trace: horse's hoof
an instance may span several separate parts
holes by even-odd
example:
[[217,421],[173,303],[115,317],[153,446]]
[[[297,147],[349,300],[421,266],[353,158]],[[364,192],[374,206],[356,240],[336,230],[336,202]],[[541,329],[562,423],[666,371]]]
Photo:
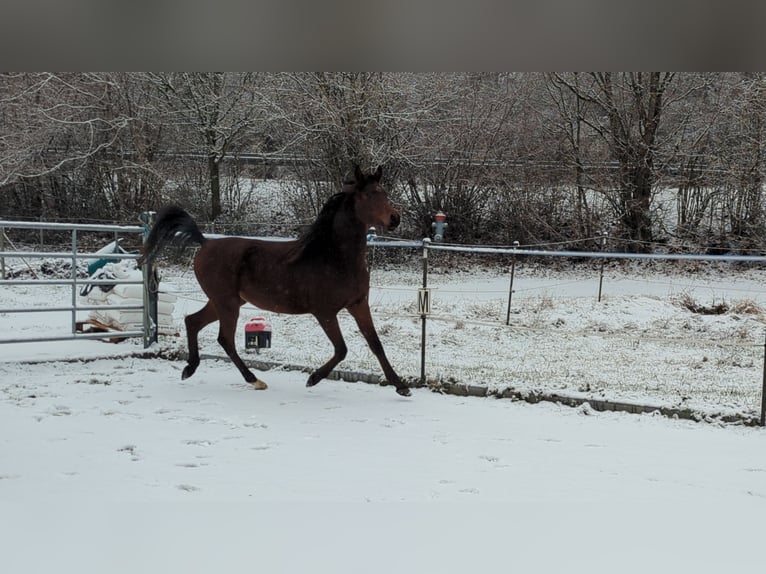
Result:
[[196,369],[193,369],[188,366],[186,366],[183,371],[182,374],[182,380],[184,380],[190,377],[194,374],[195,370]]
[[406,397],[411,396],[411,392],[409,388],[407,387],[396,388],[396,392],[402,396]]
[[311,374],[306,383],[306,387],[312,387],[316,385],[321,379],[317,378],[315,378],[315,374]]
[[268,388],[267,384],[263,381],[259,379],[255,379],[257,380],[251,382],[251,383],[256,390],[265,390]]

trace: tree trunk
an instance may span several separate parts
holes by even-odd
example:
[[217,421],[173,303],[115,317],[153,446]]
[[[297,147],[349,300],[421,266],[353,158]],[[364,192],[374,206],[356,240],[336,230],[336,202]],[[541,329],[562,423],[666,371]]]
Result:
[[212,154],[208,156],[208,162],[211,196],[211,221],[215,221],[222,212],[221,203],[220,178],[220,163],[216,157]]
[[651,165],[651,160],[644,159],[641,165],[632,169],[624,170],[622,180],[624,187],[624,210],[622,220],[628,234],[628,238],[633,242],[627,246],[627,250],[633,252],[650,252],[653,239],[652,223],[650,215],[650,207],[654,177]]
[[[620,165],[621,204],[623,209],[621,217],[631,244],[627,248],[636,252],[650,252],[653,239],[650,211],[653,184],[655,183],[654,162],[656,147],[656,136],[664,109],[664,92],[673,75],[669,73],[651,72],[647,73],[628,73],[624,85],[623,98],[618,98],[611,73],[597,75],[604,97],[603,109],[608,113],[613,152]],[[621,99],[628,104],[617,104]],[[637,129],[631,126],[635,122]]]

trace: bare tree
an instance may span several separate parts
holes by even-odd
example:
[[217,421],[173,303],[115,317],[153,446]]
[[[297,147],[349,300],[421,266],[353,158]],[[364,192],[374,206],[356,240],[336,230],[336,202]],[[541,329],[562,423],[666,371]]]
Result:
[[[572,170],[575,193],[575,205],[574,214],[576,229],[580,238],[595,237],[601,230],[599,212],[591,206],[592,192],[595,183],[585,164],[598,161],[600,154],[590,135],[592,132],[586,124],[587,109],[589,104],[581,95],[581,74],[574,72],[568,80],[568,83],[562,82],[560,74],[546,74],[545,80],[546,104],[552,104],[557,113],[551,114],[551,108],[547,105],[541,106],[540,113],[545,115],[547,121],[543,121],[542,128],[550,133],[554,141],[560,141],[561,154],[556,159]],[[574,88],[570,90],[569,83]]]
[[522,84],[517,76],[506,74],[429,74],[418,79],[419,92],[430,99],[429,111],[420,119],[417,146],[419,151],[406,171],[405,181],[408,210],[420,235],[429,235],[434,214],[441,210],[451,218],[449,237],[457,241],[474,241],[483,236],[500,235],[503,217],[496,217],[499,208],[504,210],[510,203],[507,164],[516,162],[518,150],[513,148],[519,140],[512,127],[512,118],[521,108],[519,93]]
[[660,127],[666,108],[675,98],[666,98],[677,74],[669,72],[631,72],[615,74],[609,72],[589,73],[588,82],[574,82],[571,75],[556,74],[555,81],[571,90],[578,98],[590,104],[591,113],[583,119],[608,145],[612,158],[618,163],[617,193],[612,196],[619,220],[629,241],[626,249],[645,252],[652,249],[653,233],[650,211],[653,194],[653,186],[656,180],[655,163],[661,141]]
[[[675,188],[675,218],[667,218],[675,221],[675,229],[667,231],[683,243],[689,242],[706,244],[712,227],[712,215],[720,190],[720,166],[714,151],[715,126],[720,120],[724,100],[728,97],[723,89],[724,81],[720,74],[705,74],[687,73],[679,75],[678,81],[686,86],[697,86],[683,100],[679,101],[668,120],[679,125],[679,136],[674,147],[674,152],[665,160],[670,168],[664,173],[668,187]],[[707,230],[702,227],[706,220],[710,224]]]
[[766,118],[766,76],[762,73],[731,74],[727,88],[725,104],[722,110],[721,119],[714,134],[720,168],[722,172],[720,201],[721,213],[721,232],[741,237],[762,237],[765,230],[763,198],[765,138]]
[[367,169],[383,164],[385,183],[399,200],[405,217],[401,232],[420,237],[430,232],[434,213],[440,209],[449,215],[449,240],[535,243],[590,238],[611,222],[613,235],[624,240],[614,247],[645,251],[665,239],[680,244],[757,246],[766,229],[766,205],[763,198],[766,113],[766,79],[762,73],[422,73],[0,73],[0,211],[7,216],[133,220],[137,211],[154,208],[170,200],[184,200],[198,213],[222,224],[235,221],[249,194],[236,185],[249,166],[238,154],[259,155],[293,177],[294,185],[284,199],[298,222],[311,219],[356,163]]
[[177,148],[169,151],[179,153],[200,153],[207,162],[210,197],[210,219],[214,220],[222,213],[221,190],[221,164],[227,154],[246,141],[253,148],[259,145],[253,138],[253,132],[258,130],[266,117],[264,113],[270,101],[262,96],[261,83],[264,76],[254,73],[235,73],[221,72],[187,73],[147,73],[147,78],[157,89],[157,104],[164,116],[166,122],[174,131]]
[[6,74],[1,75],[3,119],[0,140],[0,183],[18,198],[17,206],[26,205],[27,215],[65,216],[87,213],[98,216],[99,212],[110,213],[110,206],[106,206],[102,195],[103,167],[114,161],[114,146],[129,128],[132,118],[122,107],[114,105],[114,94],[120,89],[112,74],[93,73],[65,74],[48,73]]
[[677,187],[677,237],[720,252],[756,241],[764,234],[763,173],[764,146],[763,137],[765,105],[764,76],[758,73],[709,73],[705,74],[683,74],[679,79],[689,85],[702,86],[675,105],[677,112],[669,120],[684,123],[672,161],[677,170],[672,179]]
[[356,163],[367,170],[384,164],[384,178],[389,186],[393,185],[403,165],[411,162],[411,142],[424,108],[414,106],[411,75],[360,72],[300,73],[280,74],[273,97],[279,109],[277,114],[279,129],[273,130],[276,149],[289,151],[293,160],[292,169],[297,179],[292,195],[292,206],[299,219],[311,219],[330,194],[339,189],[341,183]]

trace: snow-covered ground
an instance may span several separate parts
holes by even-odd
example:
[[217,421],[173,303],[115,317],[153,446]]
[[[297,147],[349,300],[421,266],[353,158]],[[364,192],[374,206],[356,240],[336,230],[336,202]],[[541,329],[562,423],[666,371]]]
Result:
[[[331,381],[305,389],[306,373],[276,369],[258,374],[271,385],[265,392],[251,390],[228,361],[205,359],[192,379],[179,380],[183,362],[135,358],[139,343],[70,342],[0,345],[0,560],[4,572],[193,572],[261,570],[265,572],[404,572],[567,571],[579,572],[716,571],[762,566],[760,525],[766,512],[766,436],[762,428],[676,420],[651,414],[599,413],[588,407],[440,395],[421,388],[405,399],[388,387]],[[760,409],[766,274],[757,270],[714,269],[650,272],[624,266],[607,269],[602,302],[597,303],[598,273],[594,266],[558,271],[523,265],[517,267],[510,326],[505,326],[508,274],[486,269],[435,269],[428,279],[434,293],[427,357],[428,378],[655,404],[688,405],[705,413],[752,413]],[[405,377],[420,375],[420,321],[415,312],[420,270],[414,265],[374,267],[371,300],[379,331],[391,363]],[[332,351],[313,318],[265,314],[273,328],[273,348],[247,357],[293,365],[318,366]],[[167,351],[186,347],[182,317],[204,302],[189,270],[168,266],[163,281],[174,285],[179,298],[174,311],[181,337],[165,337],[159,345]],[[70,319],[65,312],[0,316],[0,338],[68,331]],[[65,303],[72,297],[65,287],[5,287],[0,290],[0,308]],[[376,373],[380,370],[348,316],[341,317],[350,352],[341,369]],[[722,315],[699,315],[678,303],[682,299],[705,305],[726,301],[732,310]],[[212,326],[202,333],[202,353],[221,354]],[[247,319],[262,312],[244,307],[239,332]]]
[[[432,312],[427,322],[426,379],[486,387],[492,392],[545,393],[691,410],[706,418],[724,414],[752,418],[760,414],[766,327],[766,271],[723,265],[663,265],[660,270],[634,265],[616,265],[606,270],[599,303],[599,274],[597,264],[555,270],[537,265],[519,265],[516,270],[509,325],[506,325],[509,283],[507,268],[446,266],[437,262],[431,266],[428,283],[432,291]],[[417,312],[417,291],[423,279],[418,257],[414,252],[411,262],[395,266],[373,265],[370,303],[388,357],[401,376],[416,380],[421,376],[421,320]],[[242,356],[264,362],[311,369],[327,361],[333,349],[313,317],[271,314],[246,305],[240,314],[238,342]],[[161,347],[186,352],[184,316],[199,309],[206,300],[188,266],[164,266],[162,283],[178,297],[173,314],[180,337],[162,337]],[[0,294],[0,307],[66,305],[72,300],[68,287],[7,287]],[[3,332],[17,338],[70,330],[69,313],[10,315]],[[359,373],[381,374],[380,368],[348,313],[339,315],[349,351],[339,369]],[[244,350],[244,324],[253,316],[264,316],[273,328],[272,347],[257,354]],[[201,332],[201,353],[225,356],[216,341],[217,325]],[[57,345],[30,346],[13,352],[43,357],[56,352]],[[690,305],[708,308],[724,303],[729,310],[719,315],[690,311]],[[139,343],[124,343],[120,350]],[[80,345],[77,352],[88,352]]]

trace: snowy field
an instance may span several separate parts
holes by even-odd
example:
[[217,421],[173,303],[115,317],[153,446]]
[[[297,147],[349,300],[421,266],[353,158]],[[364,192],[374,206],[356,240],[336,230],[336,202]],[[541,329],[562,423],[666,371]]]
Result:
[[[523,265],[517,269],[510,326],[505,326],[508,273],[488,270],[435,270],[428,280],[434,292],[426,371],[431,379],[660,405],[689,405],[714,423],[672,419],[651,414],[599,413],[588,407],[441,395],[421,388],[405,399],[386,386],[328,381],[307,390],[304,372],[276,369],[258,374],[271,385],[267,391],[252,391],[228,361],[205,359],[192,379],[179,380],[184,362],[134,357],[143,347],[132,341],[116,344],[94,341],[0,345],[0,560],[4,572],[305,572],[553,572],[709,572],[762,566],[761,528],[766,510],[766,436],[762,428],[717,423],[714,415],[726,412],[753,414],[760,409],[766,275],[760,271],[699,267],[660,272],[621,267],[607,268],[602,303],[597,303],[598,273],[594,266],[558,271]],[[415,313],[419,268],[374,266],[371,304],[386,352],[401,376],[418,377],[420,322]],[[273,329],[273,347],[249,358],[298,366],[317,366],[331,355],[331,346],[311,318],[265,314]],[[181,337],[163,337],[159,347],[167,352],[185,349],[184,314],[198,310],[203,300],[190,272],[184,267],[167,267],[163,279],[179,296],[174,312]],[[0,315],[0,338],[68,332],[68,314]],[[65,287],[5,287],[0,290],[0,307],[64,304],[72,297]],[[341,317],[350,353],[340,369],[369,373],[380,371],[348,316]],[[708,306],[725,301],[731,310],[718,316],[691,312],[682,301]],[[220,355],[214,326],[202,332],[201,352]],[[240,333],[247,318],[263,314],[246,306],[241,316]]]
[[[451,382],[487,388],[490,392],[553,393],[570,397],[615,401],[688,410],[704,418],[731,415],[753,419],[760,411],[766,326],[766,272],[700,265],[676,268],[671,265],[653,272],[625,265],[606,270],[601,302],[597,302],[599,276],[596,264],[560,271],[519,264],[515,274],[510,323],[506,327],[509,281],[508,269],[463,269],[433,264],[427,281],[432,291],[432,312],[427,325],[426,376],[430,382]],[[417,314],[417,289],[423,280],[418,257],[413,253],[413,263],[392,268],[374,267],[370,300],[377,326],[391,362],[401,375],[415,380],[420,377],[421,318]],[[273,346],[252,359],[309,368],[317,367],[330,357],[332,348],[312,317],[267,314],[246,305],[241,312],[239,332],[248,318],[263,314],[273,327]],[[338,369],[379,375],[381,369],[348,315],[341,313],[341,323],[350,352]],[[177,289],[179,317],[199,309],[204,300],[189,269],[166,268],[165,279]],[[216,342],[217,330],[213,326],[202,333],[202,353],[223,354]],[[688,310],[689,303],[705,308],[725,304],[729,311],[715,316]],[[177,342],[185,350],[184,336]]]

